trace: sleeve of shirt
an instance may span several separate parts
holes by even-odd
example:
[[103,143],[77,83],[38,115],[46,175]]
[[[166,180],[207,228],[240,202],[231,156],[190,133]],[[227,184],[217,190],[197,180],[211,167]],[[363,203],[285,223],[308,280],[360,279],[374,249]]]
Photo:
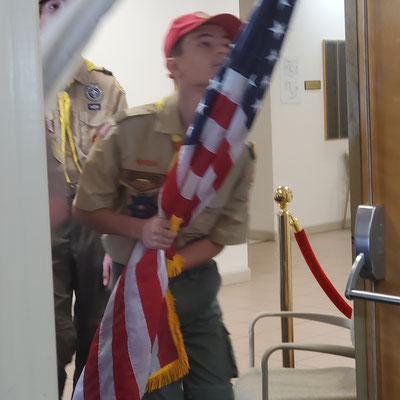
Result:
[[91,150],[85,163],[82,174],[80,178],[77,192],[74,201],[74,206],[87,211],[92,211],[103,208],[114,208],[118,197],[118,184],[120,169],[120,152],[118,126],[112,126],[103,139],[96,141]]
[[248,200],[249,192],[252,181],[254,162],[250,157],[251,156],[247,148],[242,158],[238,160],[242,165],[232,191],[228,197],[228,201],[224,206],[213,229],[208,236],[208,239],[215,243],[223,245],[234,245],[246,242],[248,221]]
[[119,83],[116,81],[115,85],[116,85],[115,89],[117,90],[117,94],[116,98],[115,107],[113,113],[114,114],[115,114],[120,111],[127,109],[128,107],[126,96],[126,95],[122,88],[119,87]]

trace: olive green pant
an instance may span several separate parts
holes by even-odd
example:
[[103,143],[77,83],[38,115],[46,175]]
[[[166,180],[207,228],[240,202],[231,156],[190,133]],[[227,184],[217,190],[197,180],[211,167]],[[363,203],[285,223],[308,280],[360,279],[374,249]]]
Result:
[[[59,396],[61,398],[66,378],[65,367],[72,359],[76,350],[75,364],[74,387],[83,368],[86,363],[91,343],[98,325],[100,322],[109,297],[109,293],[102,285],[102,264],[104,253],[99,235],[70,217],[52,232],[52,253],[56,338]],[[73,293],[75,293],[74,317],[72,317],[71,309]],[[70,207],[72,200],[72,192],[70,198]]]
[[[176,301],[176,309],[180,322],[186,351],[189,359],[190,371],[181,381],[175,382],[161,389],[145,395],[142,400],[234,400],[230,379],[237,376],[237,371],[229,335],[222,321],[222,313],[216,297],[221,283],[221,279],[215,261],[211,260],[192,269],[185,271],[177,277],[169,280],[169,287]],[[114,282],[116,275],[120,274],[122,266],[114,263],[113,268]]]

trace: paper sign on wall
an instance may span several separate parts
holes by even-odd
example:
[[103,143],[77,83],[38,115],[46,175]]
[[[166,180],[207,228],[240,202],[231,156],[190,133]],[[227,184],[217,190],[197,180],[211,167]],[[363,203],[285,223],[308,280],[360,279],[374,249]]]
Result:
[[281,81],[281,103],[300,103],[300,88],[299,65],[299,57],[283,57],[280,59]]

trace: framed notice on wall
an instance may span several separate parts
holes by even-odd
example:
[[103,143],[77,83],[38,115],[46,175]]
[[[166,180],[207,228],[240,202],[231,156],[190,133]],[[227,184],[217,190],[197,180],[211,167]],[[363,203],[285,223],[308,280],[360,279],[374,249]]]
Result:
[[323,40],[323,47],[324,80],[325,120],[325,137],[327,140],[334,139],[348,138],[347,101],[346,73],[345,40]]
[[281,103],[300,103],[300,92],[301,84],[300,86],[299,65],[299,57],[282,57],[280,60],[281,84]]

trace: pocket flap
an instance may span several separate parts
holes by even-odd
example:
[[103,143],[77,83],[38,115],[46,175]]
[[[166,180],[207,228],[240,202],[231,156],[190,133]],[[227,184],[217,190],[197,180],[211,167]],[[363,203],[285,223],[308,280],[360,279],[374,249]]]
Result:
[[86,125],[91,127],[96,128],[103,124],[103,123],[107,121],[108,117],[103,113],[105,112],[97,111],[83,111],[79,112],[79,118],[80,122]]

